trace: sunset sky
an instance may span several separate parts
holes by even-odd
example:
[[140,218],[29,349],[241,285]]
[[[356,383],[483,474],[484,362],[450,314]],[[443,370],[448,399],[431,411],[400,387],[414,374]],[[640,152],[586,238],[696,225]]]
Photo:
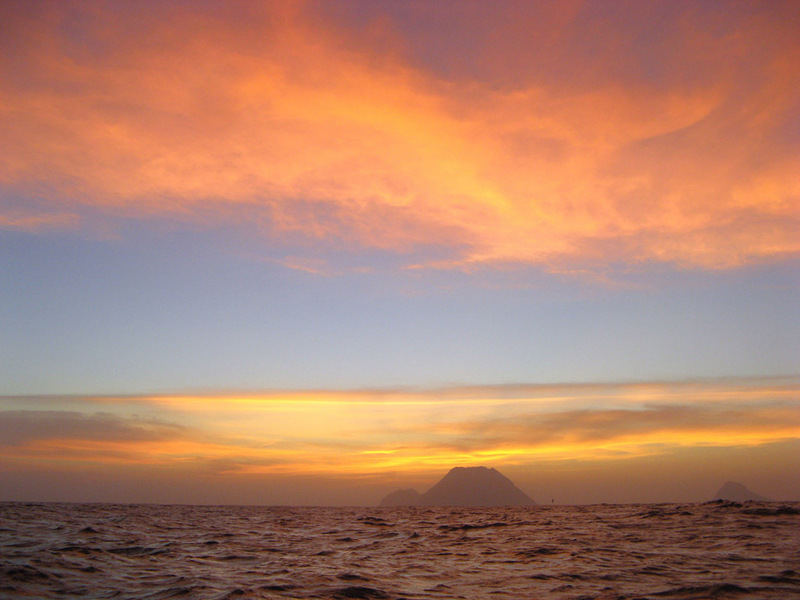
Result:
[[0,500],[31,500],[279,504],[372,504],[397,487],[425,490],[454,466],[495,466],[540,503],[707,501],[727,479],[739,481],[768,498],[800,499],[800,2],[750,2],[294,1],[48,2],[12,0],[0,3]]

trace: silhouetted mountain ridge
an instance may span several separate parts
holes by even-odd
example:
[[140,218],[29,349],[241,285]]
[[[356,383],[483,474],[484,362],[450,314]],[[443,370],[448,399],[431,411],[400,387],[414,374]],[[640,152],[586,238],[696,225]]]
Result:
[[412,506],[419,505],[421,501],[421,494],[413,489],[402,489],[391,493],[382,499],[381,506]]
[[537,503],[523,492],[510,480],[494,468],[480,467],[454,467],[440,481],[422,495],[413,490],[399,490],[388,495],[381,501],[380,506],[528,506],[533,505]]
[[714,500],[728,500],[741,502],[744,501],[770,501],[769,499],[753,492],[741,483],[728,481],[721,488],[714,497]]

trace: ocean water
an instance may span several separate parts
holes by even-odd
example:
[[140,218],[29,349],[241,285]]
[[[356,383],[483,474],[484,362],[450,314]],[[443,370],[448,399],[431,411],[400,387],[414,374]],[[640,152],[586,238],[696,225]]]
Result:
[[0,503],[0,598],[229,599],[263,598],[380,599],[654,599],[800,599],[800,503],[721,503],[697,504],[550,506],[519,508],[326,508]]

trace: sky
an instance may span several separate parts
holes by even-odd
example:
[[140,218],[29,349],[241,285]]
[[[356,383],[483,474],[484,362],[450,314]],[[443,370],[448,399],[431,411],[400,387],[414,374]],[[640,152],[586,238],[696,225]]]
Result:
[[800,56],[800,3],[758,2],[285,1],[57,2],[7,0],[0,10],[0,500],[369,505],[399,487],[424,491],[454,466],[494,466],[540,503],[707,501],[729,479],[772,499],[800,500]]

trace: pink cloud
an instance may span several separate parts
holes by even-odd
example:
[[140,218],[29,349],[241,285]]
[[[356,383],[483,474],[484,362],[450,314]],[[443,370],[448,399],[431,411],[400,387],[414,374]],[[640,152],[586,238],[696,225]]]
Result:
[[[457,58],[463,42],[456,33],[436,43],[424,34],[396,33],[390,19],[363,36],[342,16],[334,20],[315,4],[232,5],[213,9],[102,4],[6,6],[1,65],[0,130],[7,150],[0,164],[0,184],[21,194],[41,184],[57,191],[27,221],[0,216],[0,226],[39,229],[38,223],[67,224],[62,215],[86,210],[108,219],[139,217],[202,221],[201,207],[214,207],[214,219],[262,221],[264,236],[407,253],[433,241],[451,250],[439,267],[519,263],[577,270],[611,262],[667,262],[689,267],[722,268],[797,255],[800,199],[798,140],[785,132],[797,127],[800,46],[784,13],[795,10],[788,4],[750,14],[745,7],[722,14],[690,5],[638,5],[631,16],[611,5],[500,10],[487,25],[479,5],[465,6],[455,17],[473,33],[480,60],[473,68]],[[450,10],[428,6],[401,17],[410,20],[426,18],[432,36]],[[324,256],[308,255],[295,264],[317,264]]]

